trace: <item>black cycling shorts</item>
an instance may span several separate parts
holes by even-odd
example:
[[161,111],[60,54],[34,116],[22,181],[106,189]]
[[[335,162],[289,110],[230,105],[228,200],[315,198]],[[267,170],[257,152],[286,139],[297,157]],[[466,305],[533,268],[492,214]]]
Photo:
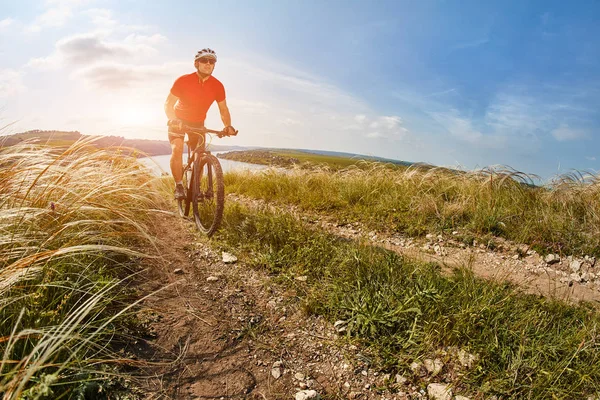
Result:
[[[168,132],[168,138],[170,143],[173,144],[173,141],[177,139],[184,139],[185,135],[185,131],[178,129],[174,127],[169,127]],[[195,148],[197,144],[198,140],[198,135],[188,135],[188,143],[190,148]],[[184,124],[192,127],[199,128],[204,128],[204,122],[198,123],[183,121]]]

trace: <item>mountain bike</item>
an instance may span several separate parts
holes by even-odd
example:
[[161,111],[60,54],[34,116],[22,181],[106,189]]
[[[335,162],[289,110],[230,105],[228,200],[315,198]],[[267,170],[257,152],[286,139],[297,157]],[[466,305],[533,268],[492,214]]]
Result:
[[[227,135],[220,131],[203,128],[192,127],[184,124],[181,131],[189,135],[198,135],[198,143],[195,148],[191,149],[187,140],[187,163],[184,167],[183,174],[184,197],[177,199],[179,212],[182,217],[188,217],[192,209],[195,223],[198,229],[210,237],[217,231],[222,221],[224,209],[224,181],[222,169],[219,160],[206,149],[206,134],[214,134],[220,138],[233,135]],[[176,126],[179,121],[169,121],[169,126]]]

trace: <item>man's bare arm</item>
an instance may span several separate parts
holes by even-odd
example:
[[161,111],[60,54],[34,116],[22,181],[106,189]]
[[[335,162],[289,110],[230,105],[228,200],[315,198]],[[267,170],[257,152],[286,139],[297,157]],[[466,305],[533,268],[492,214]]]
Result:
[[164,105],[164,107],[165,113],[169,120],[172,120],[177,119],[174,108],[178,100],[178,97],[174,96],[173,94],[169,93],[169,94]]
[[222,101],[217,103],[218,105],[222,121],[225,127],[230,126],[231,126],[231,118],[229,110],[225,100]]

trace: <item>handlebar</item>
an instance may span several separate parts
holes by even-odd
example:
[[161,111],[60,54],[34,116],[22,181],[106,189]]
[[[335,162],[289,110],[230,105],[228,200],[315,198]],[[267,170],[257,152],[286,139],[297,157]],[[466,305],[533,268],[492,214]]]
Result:
[[220,138],[228,136],[233,136],[237,135],[238,131],[233,135],[227,134],[222,131],[213,130],[202,127],[193,127],[185,124],[180,121],[174,120],[169,120],[167,124],[170,127],[175,127],[184,131],[188,133],[199,134],[203,134],[208,133],[217,135]]

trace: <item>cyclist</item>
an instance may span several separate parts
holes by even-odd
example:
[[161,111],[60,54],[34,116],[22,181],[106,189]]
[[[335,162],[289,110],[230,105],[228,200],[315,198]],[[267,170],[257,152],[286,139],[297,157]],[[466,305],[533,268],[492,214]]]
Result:
[[[199,50],[194,59],[195,72],[181,76],[173,84],[164,106],[165,112],[169,120],[179,122],[175,124],[171,123],[168,131],[168,135],[172,150],[170,165],[171,171],[176,184],[175,193],[175,199],[184,198],[182,154],[185,133],[182,129],[183,125],[199,128],[203,127],[207,112],[213,102],[217,102],[224,127],[223,133],[227,135],[236,135],[237,131],[231,126],[231,116],[226,101],[224,85],[212,75],[217,61],[217,54],[209,48]],[[198,139],[197,135],[190,135],[188,144],[191,148],[195,148]]]

